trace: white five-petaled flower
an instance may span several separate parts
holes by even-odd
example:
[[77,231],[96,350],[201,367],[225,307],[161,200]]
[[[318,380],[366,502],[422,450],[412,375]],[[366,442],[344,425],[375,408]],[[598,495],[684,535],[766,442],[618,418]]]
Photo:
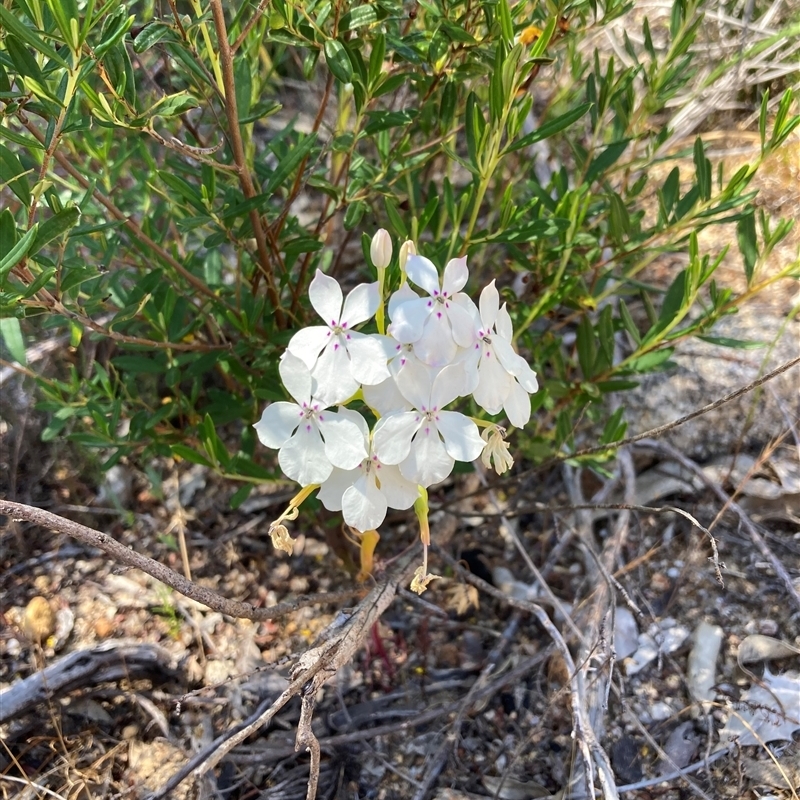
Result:
[[368,456],[360,429],[353,420],[331,411],[327,411],[327,405],[312,393],[314,386],[311,374],[302,360],[287,351],[281,359],[279,370],[282,382],[296,403],[280,401],[266,407],[259,422],[254,425],[259,439],[265,446],[279,449],[278,461],[285,475],[304,486],[323,483],[330,475],[334,466],[343,469],[354,469]]
[[362,284],[355,287],[344,300],[341,289],[337,281],[318,270],[309,287],[309,296],[312,305],[326,324],[302,329],[293,336],[287,350],[303,361],[312,373],[318,385],[315,395],[328,406],[345,401],[357,391],[361,384],[372,385],[379,383],[389,376],[383,349],[374,337],[354,331],[355,326],[369,319],[375,314],[380,301],[378,283]]
[[321,485],[318,496],[320,500],[327,509],[333,511],[341,510],[346,523],[359,531],[376,530],[384,520],[389,507],[400,510],[409,509],[420,495],[417,485],[404,478],[397,466],[383,464],[372,451],[369,444],[369,429],[361,414],[340,407],[339,414],[353,421],[358,427],[365,446],[371,450],[368,455],[355,469],[345,470],[334,468],[328,479]]
[[405,266],[408,279],[428,293],[428,297],[419,297],[405,287],[401,288],[403,295],[390,301],[390,316],[392,321],[388,331],[400,344],[413,343],[417,356],[429,366],[440,367],[452,363],[459,347],[470,347],[474,341],[474,303],[461,291],[467,282],[468,274],[465,257],[450,260],[446,266],[441,284],[435,265],[429,259],[416,255],[410,255]]
[[478,457],[485,445],[474,422],[459,412],[442,410],[447,405],[463,393],[466,376],[462,364],[455,364],[442,368],[433,378],[433,370],[417,362],[408,362],[398,373],[397,384],[403,394],[412,405],[414,410],[390,414],[381,418],[375,428],[373,438],[374,451],[383,464],[399,464],[400,471],[405,478],[424,487],[440,482],[450,474],[456,460],[468,462]]
[[511,319],[505,304],[500,308],[499,295],[494,280],[482,290],[479,302],[480,316],[476,321],[477,331],[476,341],[472,349],[464,358],[474,399],[487,413],[496,414],[504,410],[509,420],[515,427],[521,428],[530,420],[531,410],[529,394],[539,390],[536,375],[522,356],[515,352],[511,342],[513,331]]

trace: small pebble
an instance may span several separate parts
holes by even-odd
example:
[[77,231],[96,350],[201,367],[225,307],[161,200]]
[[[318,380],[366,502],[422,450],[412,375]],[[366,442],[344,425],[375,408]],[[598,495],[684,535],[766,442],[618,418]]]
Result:
[[113,621],[106,618],[100,618],[95,623],[94,628],[96,636],[101,639],[105,639],[113,633],[115,627]]
[[673,711],[667,703],[659,701],[653,704],[649,710],[652,720],[657,722],[666,720],[673,716]]
[[23,632],[33,641],[40,644],[44,642],[54,633],[56,625],[56,616],[47,599],[41,596],[34,596],[27,605],[24,612],[22,624]]

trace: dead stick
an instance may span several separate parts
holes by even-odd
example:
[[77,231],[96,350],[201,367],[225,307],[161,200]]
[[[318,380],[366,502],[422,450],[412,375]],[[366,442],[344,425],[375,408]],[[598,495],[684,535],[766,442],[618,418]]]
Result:
[[41,509],[26,505],[0,499],[0,513],[18,521],[26,521],[71,537],[101,550],[116,561],[142,571],[187,597],[207,607],[231,617],[259,621],[274,619],[292,612],[302,607],[316,603],[338,603],[360,593],[361,589],[355,588],[346,591],[309,595],[265,608],[259,608],[247,603],[227,599],[213,591],[188,580],[178,573],[163,564],[132,550],[106,534]]

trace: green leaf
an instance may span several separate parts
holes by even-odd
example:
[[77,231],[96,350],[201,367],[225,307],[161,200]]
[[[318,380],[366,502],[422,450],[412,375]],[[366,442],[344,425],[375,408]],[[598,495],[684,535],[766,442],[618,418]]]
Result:
[[29,184],[25,169],[16,155],[4,145],[0,144],[0,189],[3,184],[7,185],[26,207],[30,204],[30,191]]
[[[199,107],[199,101],[186,90],[160,98],[157,103],[146,112],[146,116],[150,118],[157,117],[167,118],[180,115],[193,108]],[[237,103],[239,93],[237,83]]]
[[234,65],[235,92],[236,102],[239,119],[243,117],[247,117],[250,111],[252,96],[252,71],[251,62],[247,59],[238,59]]
[[137,53],[142,53],[164,40],[175,43],[180,41],[178,34],[172,26],[162,22],[152,22],[144,27],[134,41],[134,51]]
[[316,139],[315,135],[309,134],[302,139],[298,144],[292,146],[287,155],[281,157],[279,153],[275,153],[279,158],[279,165],[266,184],[264,191],[268,195],[274,193],[278,187],[282,186],[287,177],[292,174],[300,163],[310,152],[314,146]]
[[172,454],[176,457],[187,461],[191,463],[200,464],[210,468],[214,465],[205,457],[186,445],[180,444],[173,444],[169,446]]
[[611,143],[598,155],[593,159],[586,173],[585,182],[589,185],[596,179],[601,177],[620,158],[627,148],[631,139],[624,139],[619,141]]
[[638,346],[641,342],[641,335],[624,301],[620,297],[619,310],[621,320],[626,330],[634,340]]
[[7,32],[11,32],[28,45],[38,52],[43,54],[65,68],[69,68],[69,64],[49,45],[36,34],[31,28],[27,26],[0,2],[0,22]]
[[162,374],[165,370],[165,365],[158,360],[145,356],[135,355],[121,355],[114,358],[112,362],[117,369],[127,372],[137,374]]
[[39,65],[26,46],[16,37],[12,34],[8,33],[5,38],[5,43],[8,55],[20,75],[27,78],[31,78],[40,84],[44,81]]
[[115,13],[106,18],[101,34],[101,40],[99,44],[94,47],[94,54],[98,59],[102,59],[107,51],[123,38],[131,27],[135,19],[134,15],[127,16],[124,8],[120,7]]
[[593,375],[597,352],[594,329],[588,316],[584,315],[579,322],[577,332],[577,349],[579,361],[584,376],[588,381]]
[[739,219],[737,223],[737,239],[739,248],[743,258],[746,278],[748,287],[752,281],[759,255],[758,249],[754,211],[751,208],[749,213]]
[[370,25],[378,21],[378,14],[376,6],[366,4],[353,8],[342,16],[339,25],[339,30],[353,30],[366,25]]
[[224,466],[228,464],[230,460],[228,453],[223,443],[217,434],[214,423],[210,415],[206,412],[201,428],[199,432],[201,436],[203,445],[209,457],[215,465],[220,464]]
[[514,31],[512,19],[508,3],[508,0],[499,0],[497,8],[501,32],[506,46],[510,49],[514,44]]
[[513,152],[550,137],[568,127],[586,114],[592,106],[592,103],[585,103],[557,117],[542,125],[534,131],[520,139],[507,148],[506,152]]
[[33,255],[43,248],[47,244],[57,238],[65,232],[70,230],[76,226],[81,216],[81,210],[76,206],[69,206],[51,217],[45,221],[39,224],[38,232],[30,251],[28,255]]
[[364,202],[359,200],[349,204],[347,207],[344,218],[343,223],[345,230],[352,230],[358,225],[367,209],[367,206]]
[[250,483],[246,483],[238,489],[230,498],[230,505],[233,510],[238,509],[249,496],[255,484]]
[[26,352],[19,319],[15,317],[2,317],[0,320],[0,335],[12,359],[23,366],[27,364],[26,357]]
[[335,39],[329,39],[325,41],[324,48],[325,58],[331,73],[341,82],[345,84],[351,83],[353,76],[353,72],[352,65],[345,48],[342,43]]
[[406,110],[402,111],[375,111],[367,112],[367,116],[369,120],[364,129],[365,133],[371,136],[381,131],[397,127],[404,127],[414,120],[417,115],[416,110]]
[[749,350],[762,349],[768,346],[767,342],[740,340],[734,338],[706,335],[699,335],[697,338],[714,345],[736,349]]
[[382,73],[385,54],[385,50],[386,42],[384,34],[380,33],[373,41],[369,60],[368,71],[368,81],[370,87],[376,87]]
[[703,143],[701,138],[697,137],[695,141],[693,155],[696,173],[696,181],[701,200],[710,200],[712,189],[712,176],[711,163],[705,156]]
[[620,406],[607,421],[605,425],[599,441],[600,444],[610,444],[622,439],[628,424],[622,421],[625,410],[625,406]]
[[644,373],[652,371],[665,364],[674,353],[674,348],[662,348],[664,349],[655,350],[633,359],[628,365],[628,368],[634,372]]
[[38,226],[34,225],[31,229],[27,231],[15,245],[7,252],[5,256],[0,257],[0,277],[4,276],[26,256],[33,242],[38,230]]

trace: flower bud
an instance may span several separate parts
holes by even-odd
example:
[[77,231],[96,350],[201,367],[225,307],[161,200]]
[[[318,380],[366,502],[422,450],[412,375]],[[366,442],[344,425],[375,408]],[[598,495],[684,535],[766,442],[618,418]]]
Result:
[[384,269],[389,266],[392,256],[392,242],[389,233],[384,229],[379,229],[372,238],[370,246],[370,256],[374,266],[379,269]]
[[400,247],[399,256],[399,265],[401,270],[404,270],[406,262],[409,256],[417,254],[416,248],[414,242],[410,240],[406,240]]

